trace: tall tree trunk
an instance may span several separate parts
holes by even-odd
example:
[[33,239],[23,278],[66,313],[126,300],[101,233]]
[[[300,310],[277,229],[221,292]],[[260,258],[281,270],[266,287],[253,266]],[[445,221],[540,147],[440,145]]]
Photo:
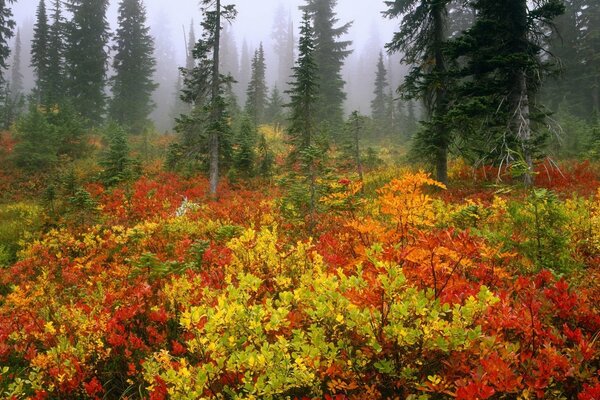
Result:
[[211,121],[213,125],[210,130],[209,139],[209,151],[210,155],[209,176],[210,194],[214,199],[217,195],[217,190],[219,178],[219,139],[218,122],[221,117],[221,102],[219,101],[220,91],[219,50],[220,46],[221,0],[216,0],[216,13],[215,32],[213,48],[213,60],[212,83],[211,97],[212,109],[212,113],[213,117]]
[[445,79],[446,67],[443,48],[446,37],[446,21],[447,17],[446,2],[439,1],[432,7],[432,14],[434,26],[434,42],[433,46],[435,62],[435,72],[445,81],[437,83],[435,90],[432,116],[436,119],[434,128],[436,153],[435,155],[436,177],[438,181],[444,184],[448,184],[448,149],[449,141],[448,136],[450,133],[445,125],[440,121],[439,117],[444,116],[447,112],[447,91]]
[[[512,120],[510,121],[512,134],[516,136],[520,142],[523,153],[523,160],[526,164],[527,170],[523,177],[523,183],[527,186],[531,186],[533,183],[532,173],[533,169],[533,163],[531,149],[531,141],[532,135],[530,111],[530,103],[527,73],[524,66],[516,71],[513,81],[514,85],[510,99],[511,103]],[[516,0],[518,4],[518,12],[514,15],[515,35],[518,39],[516,51],[523,53],[527,51],[528,44],[527,11],[527,0]]]

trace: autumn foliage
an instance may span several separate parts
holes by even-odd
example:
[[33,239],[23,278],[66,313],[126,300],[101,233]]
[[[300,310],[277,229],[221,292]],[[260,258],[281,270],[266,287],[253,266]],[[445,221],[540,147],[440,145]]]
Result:
[[458,198],[423,172],[372,173],[364,183],[341,177],[319,201],[323,210],[312,238],[280,213],[280,193],[266,185],[257,190],[223,186],[219,200],[207,200],[207,180],[161,173],[109,190],[98,184],[85,186],[92,199],[93,218],[77,223],[64,221],[20,246],[17,263],[0,270],[0,391],[6,399],[102,398],[195,399],[503,399],[600,399],[598,335],[600,331],[600,191],[556,196],[549,189],[526,192],[497,191],[487,196]]

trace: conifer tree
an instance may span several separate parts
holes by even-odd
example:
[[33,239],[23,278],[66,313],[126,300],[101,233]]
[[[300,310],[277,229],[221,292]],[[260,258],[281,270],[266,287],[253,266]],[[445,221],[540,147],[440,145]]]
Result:
[[108,147],[102,157],[100,164],[103,169],[101,176],[103,183],[109,186],[115,185],[132,177],[133,173],[133,161],[130,157],[130,149],[127,140],[127,134],[125,130],[113,121],[107,128],[107,133]]
[[113,60],[113,65],[116,75],[111,78],[113,97],[110,107],[110,115],[114,120],[134,133],[141,133],[149,123],[149,115],[153,108],[152,95],[157,86],[153,81],[153,77],[156,63],[153,57],[154,47],[153,40],[146,25],[146,13],[145,8],[141,0],[122,0],[119,7],[118,28],[116,34],[116,54]]
[[249,47],[246,40],[244,38],[241,50],[240,61],[240,69],[239,74],[236,78],[238,82],[236,86],[236,94],[241,104],[245,104],[246,100],[246,92],[248,85],[250,81],[251,69],[251,56]]
[[294,40],[293,22],[290,14],[286,18],[286,10],[281,2],[276,9],[273,30],[271,36],[274,42],[274,50],[277,57],[278,70],[277,79],[277,86],[285,91],[288,89],[288,82],[294,66],[294,49],[295,45]]
[[421,156],[432,161],[435,166],[437,180],[446,184],[448,180],[447,168],[449,147],[452,141],[451,132],[445,119],[448,109],[448,100],[447,96],[448,88],[447,60],[444,54],[444,49],[446,40],[447,6],[450,0],[396,0],[386,2],[388,9],[385,14],[391,18],[403,17],[401,26],[399,31],[395,33],[391,42],[386,45],[390,52],[399,52],[403,54],[402,62],[414,66],[401,88],[407,99],[421,98],[427,107],[429,119],[424,130],[420,131],[415,139],[414,151]]
[[391,124],[391,114],[394,108],[393,101],[391,105],[387,89],[389,85],[387,78],[387,73],[384,62],[383,53],[380,52],[378,61],[374,86],[374,97],[371,103],[371,116],[375,123],[378,131],[382,133],[389,129]]
[[15,0],[6,0],[1,2],[0,3],[0,84],[4,84],[4,78],[3,73],[7,66],[7,60],[10,54],[10,48],[9,41],[14,35],[15,22],[12,18],[12,12],[10,6]]
[[188,39],[186,49],[186,60],[185,69],[188,71],[192,71],[195,65],[194,53],[194,49],[196,45],[197,40],[196,38],[193,18],[190,23],[188,34]]
[[34,92],[39,103],[41,104],[42,94],[46,92],[48,84],[48,74],[49,62],[48,49],[50,42],[50,36],[47,12],[46,9],[45,0],[40,0],[36,14],[36,22],[34,26],[34,34],[31,46],[31,67],[33,68],[36,80]]
[[46,87],[41,95],[42,104],[49,105],[54,105],[62,103],[64,99],[66,86],[65,79],[64,54],[65,54],[65,24],[62,17],[61,0],[54,0],[52,23],[49,28],[48,56],[48,67],[46,73]]
[[464,80],[453,90],[454,104],[452,113],[463,130],[469,122],[476,121],[478,128],[472,130],[476,136],[480,136],[481,126],[478,122],[483,121],[490,136],[482,138],[477,142],[471,138],[470,143],[480,143],[487,153],[481,156],[521,166],[525,185],[532,185],[533,161],[541,146],[540,141],[543,137],[537,136],[533,126],[536,119],[540,115],[536,99],[536,95],[547,72],[549,62],[541,63],[542,56],[545,52],[540,32],[565,10],[561,0],[545,0],[529,4],[526,0],[510,0],[500,3],[490,0],[474,0],[473,5],[477,13],[477,19],[473,27],[453,41],[448,53],[455,59],[462,57],[468,58],[466,65],[458,65],[456,75],[471,79]]
[[11,92],[13,101],[18,102],[23,95],[23,75],[21,71],[21,59],[22,47],[20,30],[18,28],[15,38],[15,44],[11,68]]
[[306,4],[300,8],[309,13],[313,22],[315,48],[314,57],[318,70],[318,82],[320,86],[320,94],[316,118],[318,123],[327,123],[332,126],[341,126],[343,119],[343,104],[346,98],[344,90],[344,81],[341,74],[344,61],[351,52],[348,48],[352,43],[351,41],[342,41],[338,39],[347,33],[353,23],[346,23],[337,27],[338,20],[334,10],[337,4],[337,0],[306,0]]
[[583,85],[577,85],[589,93],[587,96],[591,105],[591,112],[596,118],[600,118],[600,2],[592,0],[581,0],[585,3],[581,7],[581,20],[580,24],[581,34],[581,39],[579,48],[584,69],[582,77]]
[[186,71],[185,86],[183,93],[183,99],[194,106],[191,115],[180,119],[178,128],[187,135],[188,141],[184,145],[190,153],[197,157],[201,148],[206,150],[209,173],[209,190],[211,196],[216,197],[219,178],[220,163],[227,140],[229,125],[226,102],[223,95],[226,85],[231,80],[220,74],[220,43],[221,25],[223,21],[232,21],[237,14],[234,5],[222,5],[221,0],[201,0],[201,9],[204,15],[202,36],[195,45],[194,51],[195,67],[190,71]]
[[235,170],[243,177],[248,178],[254,176],[254,171],[256,156],[254,148],[255,148],[257,136],[256,128],[249,117],[246,115],[242,117],[237,137],[237,148],[235,152],[233,161]]
[[265,79],[266,68],[264,50],[261,42],[258,50],[256,50],[252,63],[251,71],[251,79],[248,85],[245,112],[252,120],[255,125],[258,125],[264,122],[264,118],[267,95],[267,89]]
[[308,186],[309,229],[313,230],[316,219],[317,183],[319,162],[323,155],[322,149],[318,146],[317,137],[318,130],[317,123],[317,104],[319,91],[318,68],[315,59],[315,43],[313,37],[313,32],[308,11],[305,11],[300,31],[299,50],[298,60],[293,70],[292,80],[288,93],[291,100],[287,106],[290,110],[288,133],[292,149],[288,157],[288,163],[299,165]]
[[283,110],[284,102],[283,98],[277,86],[274,86],[267,100],[265,115],[265,122],[278,125],[284,122]]
[[72,13],[72,18],[66,25],[66,49],[65,53],[66,73],[68,84],[68,93],[73,103],[81,114],[93,124],[99,123],[104,115],[106,99],[105,90],[108,55],[107,48],[110,35],[108,22],[106,18],[106,13],[108,5],[108,0],[68,0],[66,4],[67,10]]

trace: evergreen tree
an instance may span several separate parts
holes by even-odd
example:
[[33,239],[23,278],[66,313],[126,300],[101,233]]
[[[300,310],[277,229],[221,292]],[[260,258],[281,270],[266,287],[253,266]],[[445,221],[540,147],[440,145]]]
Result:
[[196,45],[197,40],[196,38],[193,18],[190,23],[188,34],[188,38],[186,50],[186,60],[185,69],[188,71],[192,71],[194,68],[196,63],[194,57],[194,49]]
[[48,60],[48,65],[46,77],[46,87],[40,97],[42,104],[49,105],[54,105],[62,103],[65,96],[65,69],[64,65],[65,43],[65,24],[63,20],[61,6],[61,0],[55,0],[54,3],[52,23],[49,28],[49,38],[47,54]]
[[586,96],[589,100],[591,105],[591,111],[596,118],[600,118],[600,2],[592,0],[582,0],[580,29],[581,29],[580,53],[583,66],[583,72],[582,77],[583,85],[578,86],[584,88],[585,92],[590,93]]
[[403,53],[402,62],[414,66],[400,89],[407,99],[419,98],[424,100],[429,114],[429,119],[425,129],[420,132],[415,140],[415,150],[418,154],[431,160],[435,164],[437,180],[446,184],[448,180],[447,168],[449,147],[452,141],[451,132],[445,119],[448,109],[447,93],[448,89],[447,61],[444,54],[444,50],[446,38],[447,6],[450,0],[396,0],[386,2],[388,9],[385,14],[392,19],[403,15],[401,27],[387,46],[389,51]]
[[283,109],[284,101],[277,86],[274,86],[271,92],[267,101],[266,109],[265,114],[265,122],[278,125],[284,122]]
[[239,76],[236,77],[238,82],[236,86],[236,94],[241,104],[245,104],[246,100],[246,92],[248,85],[250,81],[251,69],[251,57],[249,48],[246,40],[244,38],[241,51]]
[[252,177],[254,174],[254,170],[256,158],[255,150],[256,138],[257,134],[256,129],[249,116],[243,116],[241,121],[237,139],[237,148],[235,152],[233,161],[235,170],[242,176],[246,178]]
[[14,35],[15,22],[12,18],[12,12],[10,6],[15,0],[4,0],[0,2],[0,84],[5,83],[3,73],[7,66],[6,62],[10,54],[10,48],[9,41]]
[[383,53],[380,52],[377,65],[376,76],[374,84],[374,97],[371,103],[371,116],[375,123],[379,132],[381,133],[387,131],[390,127],[392,118],[391,115],[395,107],[393,104],[390,104],[390,96],[386,89],[388,88],[389,84],[387,80],[387,73],[384,62]]
[[[508,163],[522,166],[524,183],[531,186],[533,161],[541,144],[533,126],[537,117],[542,116],[535,97],[548,70],[548,60],[542,63],[542,57],[545,53],[540,32],[565,10],[561,0],[546,0],[530,4],[525,0],[511,0],[501,3],[490,0],[477,0],[472,4],[477,12],[477,19],[473,27],[452,42],[449,53],[455,60],[462,56],[468,60],[466,64],[457,66],[458,72],[452,73],[465,78],[453,91],[454,103],[452,114],[456,124],[464,130],[469,123],[478,124],[471,130],[475,136],[466,140],[471,144],[477,143],[478,147],[486,151],[481,157],[493,157]],[[480,138],[482,120],[491,136]]]
[[239,74],[239,63],[237,47],[234,34],[232,31],[230,24],[224,24],[221,39],[221,52],[222,52],[220,69],[223,75],[230,75],[236,78]]
[[273,167],[275,163],[275,156],[269,147],[266,138],[262,133],[258,139],[257,152],[257,171],[261,178],[271,178],[273,171]]
[[229,124],[226,103],[223,95],[226,84],[231,80],[219,73],[220,59],[219,47],[222,22],[226,20],[230,21],[234,19],[237,13],[233,5],[222,5],[221,0],[202,0],[201,7],[204,16],[202,37],[196,44],[194,49],[195,67],[190,71],[186,71],[185,86],[183,93],[183,99],[194,106],[191,115],[180,119],[178,127],[189,138],[183,146],[188,148],[188,152],[198,156],[200,148],[206,149],[209,173],[210,195],[216,197],[219,177],[220,161],[223,156],[223,150],[227,144],[226,137],[229,130]]
[[251,79],[248,86],[245,111],[248,116],[250,116],[254,124],[258,125],[264,122],[265,109],[267,98],[267,89],[265,79],[266,67],[263,47],[261,42],[258,50],[255,53],[252,63]]
[[107,47],[110,34],[106,13],[108,5],[108,0],[68,0],[66,4],[67,10],[72,13],[72,18],[66,25],[66,49],[65,54],[66,72],[68,83],[68,94],[79,112],[93,124],[99,123],[104,116],[106,97],[104,92],[106,80],[106,70],[108,59]]
[[34,34],[31,46],[31,67],[33,68],[36,79],[34,91],[39,102],[41,103],[42,95],[46,93],[48,85],[49,53],[50,37],[50,28],[48,22],[48,18],[46,9],[45,0],[40,0],[36,14],[36,22],[34,26]]
[[276,10],[273,29],[271,37],[274,42],[274,50],[277,57],[278,70],[277,79],[277,86],[283,89],[284,91],[288,89],[288,82],[294,66],[294,49],[295,45],[294,41],[293,22],[290,14],[286,18],[286,10],[280,2]]
[[154,47],[152,38],[146,25],[146,12],[141,0],[122,0],[119,7],[118,28],[116,34],[116,54],[113,60],[113,65],[116,75],[111,78],[113,97],[110,107],[110,115],[118,123],[136,133],[141,133],[149,124],[149,115],[153,108],[152,95],[157,86],[153,81],[156,63],[153,57]]
[[292,164],[299,164],[308,185],[308,191],[301,188],[291,195],[300,199],[300,194],[308,192],[309,222],[309,228],[312,230],[316,221],[317,182],[319,165],[323,152],[317,140],[317,105],[319,89],[318,76],[318,68],[314,58],[315,52],[315,45],[309,12],[305,11],[300,31],[299,52],[297,63],[293,70],[292,81],[288,92],[291,100],[287,106],[290,110],[288,133],[292,149],[287,160]]
[[306,0],[306,4],[300,8],[309,13],[313,21],[314,37],[315,46],[314,57],[318,70],[318,82],[320,86],[320,96],[318,102],[316,121],[320,123],[325,122],[333,126],[341,126],[343,119],[343,104],[346,97],[344,90],[344,81],[341,74],[344,61],[351,52],[348,48],[352,41],[339,41],[340,37],[347,33],[352,23],[347,23],[337,27],[338,20],[334,10],[337,4],[337,0]]
[[23,88],[23,76],[21,70],[21,55],[22,51],[21,36],[20,31],[18,28],[15,38],[15,45],[13,53],[13,58],[11,68],[11,90],[14,100],[22,96]]
[[54,166],[57,160],[57,134],[55,126],[49,123],[44,112],[33,105],[27,114],[21,117],[16,124],[16,135],[18,141],[11,156],[16,166],[30,172],[41,171],[45,171]]
[[101,176],[103,183],[108,186],[112,186],[129,179],[133,176],[133,161],[130,157],[130,151],[126,131],[116,123],[112,122],[107,128],[108,147],[101,159],[100,165],[103,169]]

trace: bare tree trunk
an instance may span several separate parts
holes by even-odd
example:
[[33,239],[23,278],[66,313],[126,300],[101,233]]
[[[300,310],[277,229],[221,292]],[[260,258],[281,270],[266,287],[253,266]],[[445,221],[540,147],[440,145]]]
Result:
[[517,137],[521,144],[523,152],[523,157],[527,167],[527,171],[523,177],[523,181],[526,186],[531,186],[533,183],[532,175],[533,167],[533,161],[530,147],[532,134],[531,127],[529,95],[526,72],[522,70],[518,73],[515,91],[512,102],[512,106],[513,114],[511,123],[513,132]]
[[210,193],[211,197],[216,198],[219,178],[219,133],[217,128],[218,124],[216,123],[221,117],[221,105],[219,100],[220,84],[219,58],[221,19],[221,0],[216,0],[216,15],[215,32],[213,48],[213,62],[211,100],[212,106],[212,116],[211,121],[213,124],[210,131],[209,138],[209,152],[210,156],[209,177]]

